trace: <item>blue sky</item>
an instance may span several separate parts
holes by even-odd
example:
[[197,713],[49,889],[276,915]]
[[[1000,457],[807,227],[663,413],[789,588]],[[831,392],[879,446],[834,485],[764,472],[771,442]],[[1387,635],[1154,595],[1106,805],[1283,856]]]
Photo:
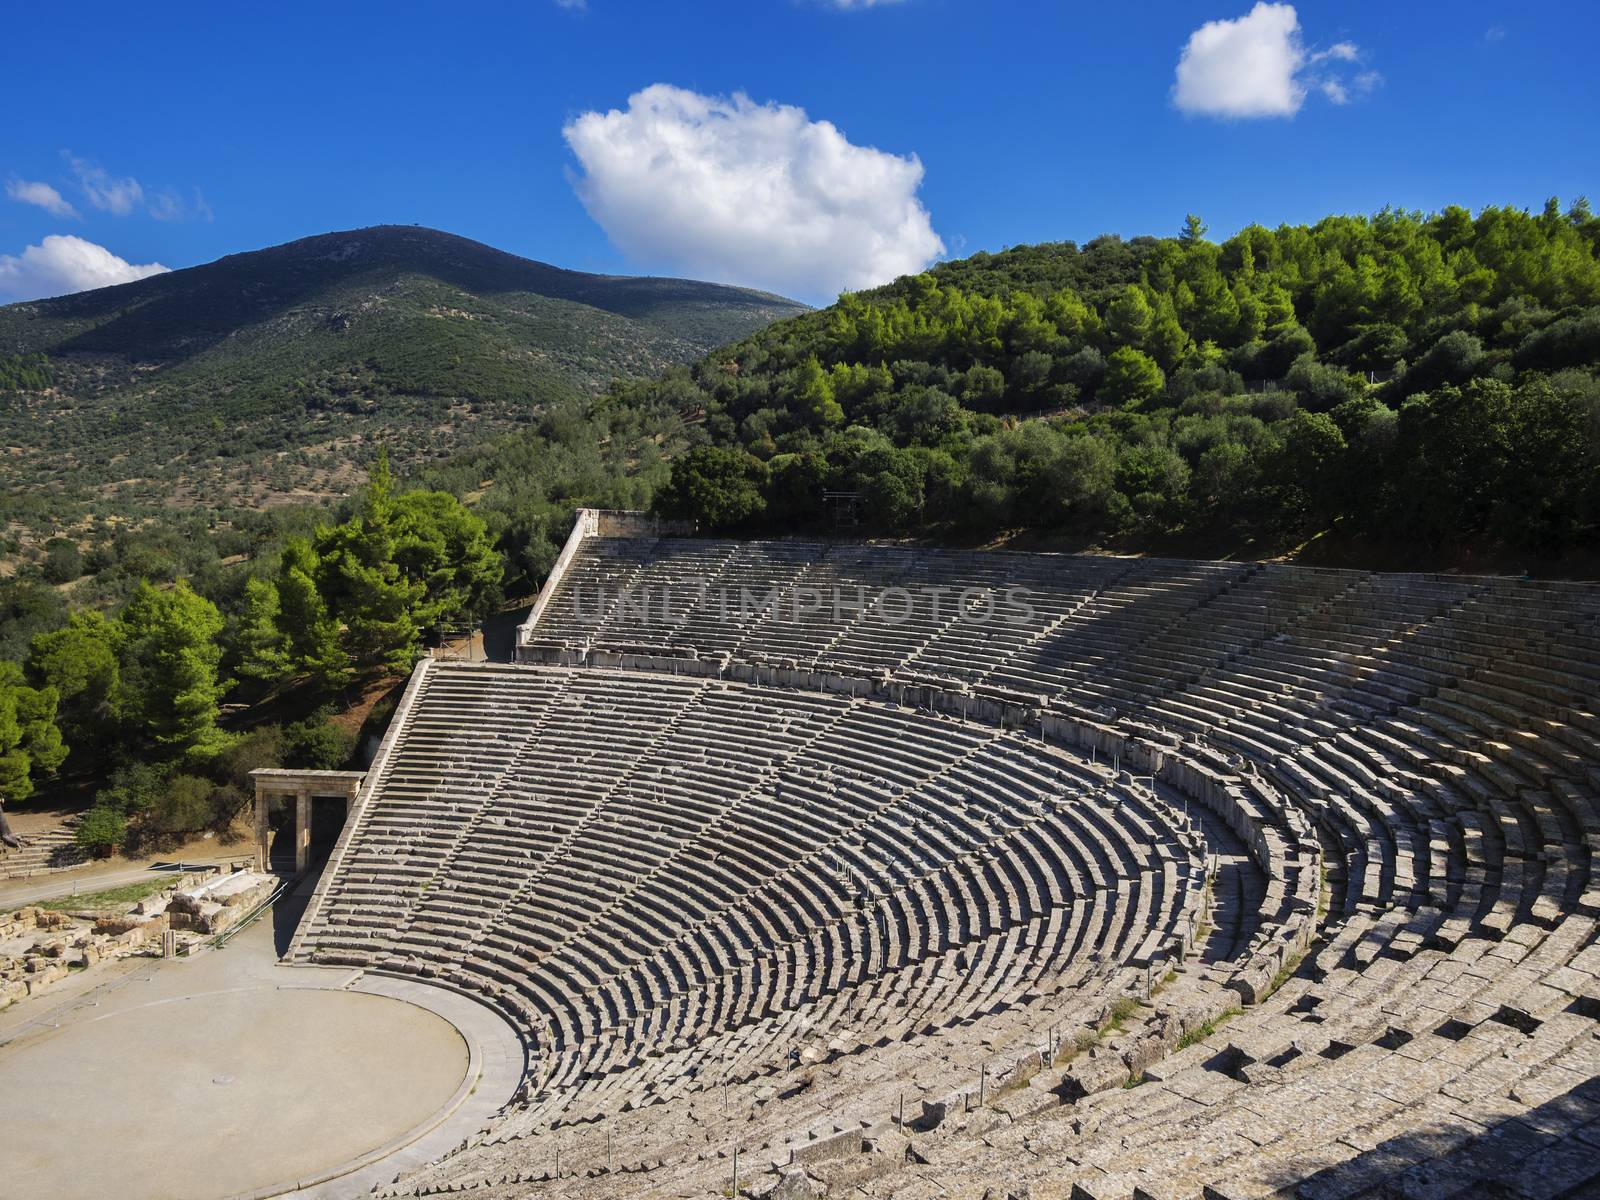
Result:
[[[814,302],[934,258],[1031,241],[1174,232],[1192,210],[1220,237],[1253,220],[1271,225],[1384,206],[1540,205],[1547,195],[1599,194],[1593,54],[1599,24],[1592,4],[1345,3],[1255,7],[1241,0],[1105,5],[984,0],[639,2],[461,3],[219,5],[13,5],[6,15],[7,70],[0,80],[0,300],[112,279],[127,265],[180,267],[326,230],[389,222],[432,225],[542,260],[585,270],[692,274],[784,290]],[[1193,66],[1185,86],[1176,73],[1187,46]]]

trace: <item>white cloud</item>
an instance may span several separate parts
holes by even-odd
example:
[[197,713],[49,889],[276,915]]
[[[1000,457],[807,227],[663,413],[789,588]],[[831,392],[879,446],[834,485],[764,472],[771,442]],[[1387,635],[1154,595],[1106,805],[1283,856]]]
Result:
[[0,255],[0,299],[11,301],[55,296],[129,282],[166,272],[170,269],[160,263],[132,264],[99,245],[72,235],[50,235],[23,250],[20,255]]
[[1173,93],[1174,104],[1186,113],[1222,117],[1293,117],[1313,89],[1337,105],[1370,92],[1382,78],[1369,70],[1349,80],[1339,72],[1338,64],[1357,64],[1362,58],[1360,47],[1350,41],[1340,41],[1322,50],[1308,51],[1302,42],[1297,12],[1292,4],[1259,2],[1244,17],[1209,21],[1191,34],[1180,56]]
[[120,216],[127,215],[143,202],[144,192],[141,184],[132,177],[113,177],[103,167],[63,150],[63,154],[73,171],[84,196],[93,207]]
[[562,129],[584,172],[573,184],[588,211],[620,249],[639,262],[667,265],[690,274],[814,298],[834,296],[841,288],[868,287],[923,268],[945,249],[916,194],[924,175],[920,159],[854,145],[829,121],[811,121],[801,107],[751,101],[746,95],[709,96],[658,83],[631,96],[626,111],[585,112]]
[[85,200],[94,208],[119,216],[126,216],[141,208],[151,218],[162,221],[213,220],[213,211],[197,187],[192,190],[192,199],[187,199],[170,186],[150,191],[134,177],[115,177],[96,162],[82,158],[64,150],[61,154],[71,168]]
[[1332,76],[1311,77],[1310,81],[1325,97],[1335,104],[1344,105],[1354,99],[1366,96],[1383,80],[1377,71],[1366,71],[1347,81],[1341,78]]
[[73,205],[64,198],[56,188],[45,182],[13,179],[6,183],[6,193],[13,200],[39,207],[56,217],[77,219],[79,215]]
[[1336,43],[1324,50],[1316,52],[1308,56],[1308,61],[1313,63],[1331,60],[1351,62],[1359,61],[1360,55],[1359,47],[1348,41]]
[[891,4],[901,3],[903,0],[821,0],[828,6],[839,10],[848,11],[870,8]]
[[214,219],[213,211],[204,198],[199,188],[194,188],[192,201],[183,198],[171,188],[167,188],[149,195],[148,210],[150,216],[161,221],[179,221],[197,219],[209,222]]
[[587,9],[587,0],[555,0],[556,5],[563,9],[575,11],[583,11]]

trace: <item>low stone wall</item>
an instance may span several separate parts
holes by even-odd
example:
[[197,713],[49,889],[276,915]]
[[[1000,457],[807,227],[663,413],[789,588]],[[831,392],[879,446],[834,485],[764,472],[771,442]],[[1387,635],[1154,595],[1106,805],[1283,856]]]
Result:
[[607,647],[591,649],[585,661],[590,667],[702,677],[717,677],[723,673],[723,663],[718,659],[700,659],[693,652],[678,653],[652,648]]
[[526,621],[517,629],[515,658],[519,661],[539,661],[524,656],[523,645],[556,592],[568,568],[584,540],[593,535],[597,520],[597,510],[579,509],[571,531],[536,598]]
[[590,536],[617,538],[692,536],[695,532],[695,524],[688,520],[666,519],[636,510],[583,509],[579,513],[579,523],[588,522]]

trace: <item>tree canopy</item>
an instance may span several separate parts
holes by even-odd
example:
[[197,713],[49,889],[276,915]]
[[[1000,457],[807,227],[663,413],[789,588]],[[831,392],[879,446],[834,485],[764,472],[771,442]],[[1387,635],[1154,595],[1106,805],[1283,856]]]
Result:
[[696,449],[676,459],[660,507],[713,528],[753,528],[819,521],[823,488],[861,491],[872,526],[884,533],[1029,525],[1127,537],[1232,529],[1285,542],[1330,525],[1361,536],[1435,542],[1487,539],[1552,555],[1593,540],[1600,517],[1600,256],[1600,224],[1583,201],[1533,214],[1510,208],[1329,217],[1313,226],[1248,227],[1218,245],[1192,213],[1177,237],[1027,246],[950,263],[769,328],[628,395],[639,405],[673,404],[699,420]]
[[28,685],[18,664],[0,660],[0,802],[19,801],[31,795],[37,778],[54,772],[65,760],[68,752],[55,721],[58,696],[52,687],[35,688]]

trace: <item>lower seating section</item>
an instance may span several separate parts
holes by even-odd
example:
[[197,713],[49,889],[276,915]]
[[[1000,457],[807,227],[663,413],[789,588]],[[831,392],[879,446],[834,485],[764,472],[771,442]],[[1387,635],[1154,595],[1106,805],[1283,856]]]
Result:
[[[421,976],[489,998],[524,1032],[531,1056],[521,1104],[487,1133],[477,1153],[512,1162],[551,1131],[658,1108],[702,1106],[706,1088],[734,1089],[752,1105],[789,1070],[851,1055],[880,1060],[878,1084],[851,1093],[862,1112],[953,1091],[998,1044],[1029,1054],[1053,1026],[1084,1025],[1118,998],[1150,988],[1186,956],[1226,943],[1204,985],[1216,1005],[1292,914],[1236,913],[1222,931],[1209,930],[1207,843],[1235,846],[1235,871],[1293,876],[1283,847],[1309,830],[1263,833],[1243,794],[1213,796],[1204,819],[1175,810],[1163,792],[1083,750],[991,725],[849,696],[662,675],[580,669],[427,662],[294,945],[297,960]],[[766,1141],[779,1147],[830,1110],[820,1097],[765,1108]]]

